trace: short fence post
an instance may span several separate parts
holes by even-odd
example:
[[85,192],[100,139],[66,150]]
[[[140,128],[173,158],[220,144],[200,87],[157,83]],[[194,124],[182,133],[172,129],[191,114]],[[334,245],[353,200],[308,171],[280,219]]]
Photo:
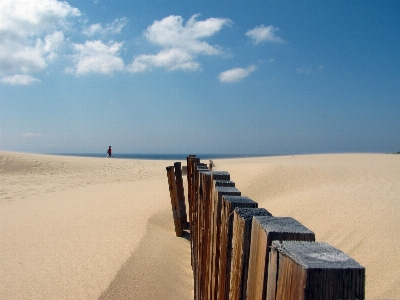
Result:
[[249,268],[247,284],[247,299],[265,299],[267,291],[268,263],[270,248],[273,240],[292,240],[315,241],[315,234],[293,218],[287,217],[271,217],[267,216],[263,217],[259,216],[254,216],[252,222],[252,233],[250,249]]
[[177,196],[176,181],[175,183],[174,167],[172,166],[168,166],[170,167],[166,167],[168,179],[169,188],[171,201],[172,210],[173,214],[175,230],[176,236],[177,236],[181,237],[183,232],[182,227],[180,216],[178,203]]
[[[350,299],[352,300],[365,298],[365,268],[361,266],[353,259],[341,251],[326,243],[316,242],[292,241],[274,241],[271,246],[271,253],[268,271],[268,283],[267,300],[288,299]],[[290,285],[286,284],[290,281]]]

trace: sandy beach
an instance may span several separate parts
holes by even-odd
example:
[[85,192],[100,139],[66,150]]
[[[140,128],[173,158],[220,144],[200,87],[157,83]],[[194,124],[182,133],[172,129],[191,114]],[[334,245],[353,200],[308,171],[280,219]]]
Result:
[[[70,157],[6,152],[0,151],[0,299],[193,299],[193,282],[190,264],[190,248],[188,238],[176,238],[174,231],[165,166],[172,165],[174,161]],[[239,190],[276,216],[291,216],[315,232],[317,241],[327,242],[348,254],[366,268],[366,299],[400,299],[400,254],[397,250],[400,244],[400,155],[388,154],[325,154],[213,160],[217,170],[228,171]]]

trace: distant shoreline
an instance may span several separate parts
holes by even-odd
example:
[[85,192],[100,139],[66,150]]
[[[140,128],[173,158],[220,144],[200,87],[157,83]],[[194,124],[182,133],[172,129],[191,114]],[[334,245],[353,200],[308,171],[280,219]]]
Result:
[[[114,158],[127,159],[132,159],[155,160],[185,160],[189,154],[135,154],[119,153],[113,154]],[[236,158],[264,157],[281,156],[281,154],[193,154],[202,159],[213,159]],[[53,153],[49,155],[69,156],[88,157],[92,157],[97,158],[106,157],[106,153],[103,154],[99,153]]]

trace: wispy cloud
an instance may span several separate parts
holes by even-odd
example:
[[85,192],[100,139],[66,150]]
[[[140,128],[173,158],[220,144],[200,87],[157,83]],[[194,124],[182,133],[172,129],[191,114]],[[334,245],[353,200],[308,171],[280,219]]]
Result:
[[13,85],[31,85],[31,84],[36,82],[40,82],[40,80],[34,77],[29,75],[16,74],[14,75],[1,77],[0,80],[3,83]]
[[297,68],[296,71],[299,74],[303,74],[307,75],[311,73],[315,73],[320,72],[325,68],[325,65],[320,65],[317,67],[311,68],[304,66]]
[[296,71],[298,74],[306,74],[306,75],[310,74],[312,70],[311,69],[304,66],[297,68]]
[[252,65],[251,65],[246,68],[236,68],[220,73],[218,77],[220,81],[221,82],[225,83],[229,83],[236,82],[242,80],[247,77],[253,72],[256,70],[256,66]]
[[73,68],[66,68],[66,72],[78,75],[83,75],[91,73],[111,74],[116,71],[122,71],[124,68],[124,63],[122,59],[119,55],[123,43],[121,43],[110,41],[107,45],[100,40],[96,40],[94,41],[87,41],[83,44],[73,44],[74,52],[75,52],[72,57],[75,64]]
[[231,20],[222,18],[210,18],[203,21],[197,21],[198,14],[193,16],[184,24],[182,16],[174,16],[172,15],[159,21],[156,21],[145,30],[144,34],[147,40],[155,45],[159,45],[162,49],[157,54],[144,54],[135,57],[128,69],[131,72],[142,72],[157,67],[165,68],[170,71],[177,70],[194,71],[199,69],[200,65],[196,60],[197,55],[219,55],[223,53],[219,47],[211,45],[203,40],[214,35],[218,32],[225,26],[229,26],[232,22]]
[[101,35],[119,34],[123,28],[127,25],[128,21],[127,18],[123,17],[124,18],[116,19],[114,22],[106,24],[104,28],[103,25],[99,23],[93,24],[89,26],[84,28],[82,32],[83,34],[88,36]]
[[66,2],[47,0],[40,1],[18,0],[0,2],[0,34],[1,38],[0,47],[0,76],[3,82],[7,82],[13,84],[25,84],[29,82],[28,78],[32,79],[32,73],[43,71],[48,67],[48,63],[56,58],[57,54],[64,42],[64,35],[63,31],[67,26],[68,22],[68,18],[80,16],[80,12],[77,8],[73,8]]
[[29,133],[25,133],[21,134],[21,137],[24,138],[41,138],[42,136],[42,134],[41,133],[37,133],[27,132]]
[[248,31],[247,30],[246,36],[250,38],[252,40],[255,45],[257,45],[263,42],[285,43],[285,40],[280,37],[276,35],[276,32],[280,30],[279,29],[271,25],[266,27],[264,25],[260,25]]

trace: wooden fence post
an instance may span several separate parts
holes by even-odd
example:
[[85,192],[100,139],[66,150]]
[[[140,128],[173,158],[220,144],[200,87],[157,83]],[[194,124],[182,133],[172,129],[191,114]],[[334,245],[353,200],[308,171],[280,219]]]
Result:
[[225,195],[237,196],[241,196],[241,192],[235,187],[214,186],[214,190],[213,201],[213,205],[214,211],[212,212],[214,220],[212,230],[214,235],[213,240],[213,246],[211,266],[212,270],[211,277],[212,283],[210,299],[214,299],[217,300],[218,282],[219,270],[220,248],[221,219],[222,197]]
[[272,216],[265,208],[235,208],[233,226],[232,249],[232,258],[231,267],[229,300],[241,300],[246,299],[247,281],[248,275],[249,261],[251,238],[252,220],[254,216]]
[[201,299],[201,278],[202,274],[199,270],[202,262],[201,259],[202,232],[202,218],[203,212],[202,208],[203,200],[203,191],[201,185],[200,179],[202,171],[208,171],[206,164],[202,163],[195,163],[195,168],[193,190],[194,188],[193,213],[193,231],[191,231],[191,239],[193,240],[194,250],[193,248],[194,262],[194,274],[196,285],[195,283],[194,291],[195,299]]
[[183,183],[182,174],[181,163],[179,162],[175,162],[174,165],[175,173],[175,177],[177,189],[177,198],[182,226],[183,229],[186,229],[187,227],[188,220],[187,219],[186,207],[185,200]]
[[247,197],[241,196],[230,196],[226,195],[222,197],[221,218],[220,245],[219,271],[218,284],[218,289],[217,298],[220,300],[227,300],[229,296],[230,282],[230,276],[232,253],[233,218],[233,212],[236,207],[249,208],[258,208],[258,203],[254,201]]
[[189,223],[190,233],[191,239],[190,237],[191,256],[191,260],[192,270],[194,267],[194,262],[193,243],[193,227],[192,229],[193,223],[193,196],[194,198],[193,192],[194,170],[194,165],[195,163],[200,161],[201,160],[194,155],[189,155],[187,158],[187,172],[188,190],[188,194],[189,216]]
[[172,166],[168,166],[170,167],[166,167],[168,180],[170,194],[172,210],[173,214],[175,230],[176,236],[177,236],[181,237],[183,232],[182,227],[177,197],[177,192],[175,178],[174,171],[174,167]]
[[254,216],[252,222],[252,233],[250,249],[249,268],[247,284],[247,299],[256,300],[260,300],[265,299],[267,291],[268,268],[270,247],[273,240],[292,240],[315,241],[315,234],[293,218],[287,217],[268,217]]
[[204,258],[201,271],[203,275],[202,280],[203,284],[202,293],[203,299],[210,299],[210,266],[212,251],[211,244],[212,246],[212,235],[211,231],[212,221],[212,202],[213,186],[215,185],[219,186],[221,185],[234,187],[235,185],[233,181],[229,181],[230,175],[228,172],[203,172],[203,181],[204,205],[205,205],[204,212],[204,237],[202,251]]
[[209,223],[209,234],[208,236],[209,242],[207,246],[208,251],[207,258],[207,266],[206,279],[207,297],[204,299],[213,299],[214,295],[213,285],[214,281],[213,274],[214,270],[214,266],[213,261],[215,257],[215,240],[216,236],[215,227],[215,200],[214,202],[215,194],[215,190],[217,186],[226,187],[235,187],[235,183],[229,180],[230,176],[228,172],[220,173],[213,172],[210,194],[210,200],[208,221]]
[[341,251],[326,243],[316,242],[282,241],[274,241],[271,246],[271,253],[268,271],[268,283],[267,300],[288,299],[350,299],[352,300],[365,298],[365,268],[360,265],[354,260]]

